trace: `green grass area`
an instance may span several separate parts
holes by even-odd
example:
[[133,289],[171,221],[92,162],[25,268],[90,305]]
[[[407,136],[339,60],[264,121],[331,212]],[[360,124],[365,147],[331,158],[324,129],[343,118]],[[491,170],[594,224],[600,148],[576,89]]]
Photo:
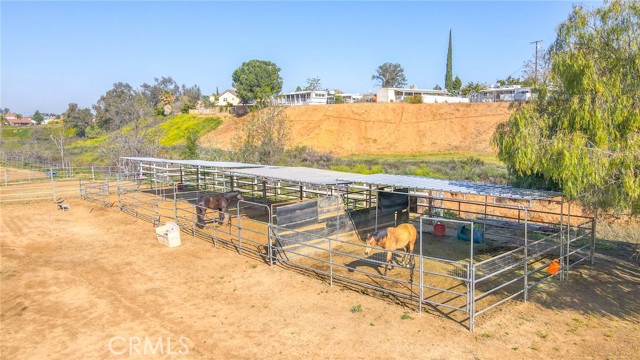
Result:
[[199,135],[203,135],[215,129],[222,124],[222,120],[217,117],[200,117],[195,115],[181,114],[167,120],[159,126],[163,134],[160,138],[160,144],[164,146],[172,146],[184,143],[185,139],[186,133],[190,131],[194,131]]
[[387,154],[365,155],[354,155],[338,157],[340,159],[357,161],[380,160],[416,161],[438,161],[461,160],[471,157],[479,159],[486,163],[501,164],[501,163],[496,154],[486,153],[458,152],[427,152],[423,153],[401,154]]
[[382,173],[421,176],[435,178],[481,182],[497,184],[506,184],[509,178],[506,167],[498,162],[488,162],[476,157],[470,157],[445,160],[438,159],[406,158],[388,156],[368,157],[335,158],[323,164],[314,164],[309,166],[327,167],[331,170],[367,174]]
[[73,157],[73,163],[83,165],[106,165],[106,159],[100,155],[98,149],[100,145],[108,141],[108,135],[104,135],[96,138],[88,139],[77,139],[72,141],[67,148],[68,155]]
[[[186,133],[190,131],[194,131],[200,136],[215,129],[222,124],[222,119],[215,117],[200,117],[193,115],[181,114],[167,119],[161,118],[157,118],[141,119],[136,125],[143,129],[144,134],[158,140],[163,147],[163,156],[178,156],[181,147],[185,141]],[[73,158],[72,163],[82,165],[108,165],[104,162],[108,160],[99,154],[99,148],[109,140],[109,133],[95,138],[87,139],[71,139],[67,149],[68,156]],[[127,133],[134,131],[131,124],[122,128],[122,132]]]
[[29,139],[31,136],[31,131],[32,127],[27,127],[5,126],[3,125],[1,128],[1,135],[3,140],[12,139],[10,140],[19,139]]

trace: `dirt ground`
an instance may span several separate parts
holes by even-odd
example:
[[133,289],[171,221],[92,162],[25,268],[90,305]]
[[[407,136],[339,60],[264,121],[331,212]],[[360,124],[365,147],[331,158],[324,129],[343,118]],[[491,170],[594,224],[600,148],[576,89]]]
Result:
[[[507,103],[426,104],[384,103],[362,103],[319,106],[292,106],[285,110],[291,125],[291,134],[288,146],[308,146],[323,152],[330,152],[335,155],[398,154],[410,154],[436,152],[495,153],[490,140],[498,124],[507,120],[512,112]],[[201,141],[201,145],[229,149],[232,143],[232,139],[247,117],[238,119],[227,117],[219,128],[203,137]]]
[[80,200],[69,200],[70,211],[57,211],[54,202],[34,202],[27,204],[0,204],[0,306],[0,358],[5,359],[288,359],[311,358],[356,359],[459,359],[534,358],[637,359],[640,352],[640,273],[637,262],[599,254],[595,266],[584,266],[571,273],[568,282],[553,281],[533,291],[529,302],[513,301],[477,318],[476,332],[470,334],[464,326],[434,312],[419,314],[383,299],[362,294],[280,266],[270,267],[257,258],[247,257],[181,233],[183,246],[171,249],[158,244],[153,225],[111,208],[105,208]]

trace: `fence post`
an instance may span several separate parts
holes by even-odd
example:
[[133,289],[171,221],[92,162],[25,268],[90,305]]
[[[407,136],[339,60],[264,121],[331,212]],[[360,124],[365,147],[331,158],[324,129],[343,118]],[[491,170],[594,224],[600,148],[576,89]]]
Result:
[[52,190],[53,201],[55,202],[57,198],[56,194],[56,190],[54,178],[53,179],[52,172],[50,178],[51,178]]
[[565,245],[564,240],[565,242],[564,225],[564,197],[561,198],[560,207],[560,260],[561,266],[560,277],[560,281],[565,280],[565,273],[566,269],[565,256],[564,251],[565,253]]
[[470,332],[474,332],[475,320],[475,297],[476,275],[476,271],[474,261],[474,224],[475,223],[471,222],[470,227],[470,257],[469,263],[470,269],[470,280],[471,284],[470,301],[469,328]]
[[177,185],[174,181],[173,185],[174,205],[174,221],[177,225],[178,224],[178,220],[177,201]]
[[471,287],[470,292],[470,299],[469,304],[470,302],[469,313],[469,331],[474,333],[475,321],[475,281],[476,277],[475,266],[471,260],[470,265],[470,271],[469,269]]
[[592,235],[591,233],[590,259],[591,265],[595,265],[595,255],[596,235],[596,231],[597,211],[592,220]]
[[567,268],[565,276],[565,280],[568,279],[571,263],[570,261],[571,245],[571,202],[568,202],[567,226],[567,239],[566,260]]
[[[524,302],[527,302],[528,298],[528,241],[528,209],[525,209],[524,230]],[[518,211],[520,214],[520,207]]]
[[116,187],[118,206],[121,211],[122,211],[121,191],[123,185],[120,179],[118,179],[117,182],[117,187]]
[[95,181],[94,167],[92,165],[91,169],[92,175],[92,180]]
[[[419,272],[420,270],[419,277],[419,292],[420,290],[419,297],[419,313],[423,312],[422,311],[422,306],[424,294],[424,277],[423,270],[424,272],[423,266],[424,268],[423,261],[423,251],[422,247],[423,239],[423,219],[422,215],[419,219],[420,223],[419,224],[419,249],[420,259]],[[413,265],[415,268],[415,261]]]
[[105,205],[106,207],[110,200],[109,180],[108,177],[105,181],[106,185],[106,194]]

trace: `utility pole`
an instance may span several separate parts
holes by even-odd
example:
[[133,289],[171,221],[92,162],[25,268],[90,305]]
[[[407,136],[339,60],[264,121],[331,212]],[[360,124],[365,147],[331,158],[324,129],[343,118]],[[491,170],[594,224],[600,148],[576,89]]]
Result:
[[529,44],[534,44],[535,42],[535,60],[534,77],[536,84],[538,80],[537,74],[538,64],[538,49],[539,43],[543,41],[544,40],[537,40],[532,42]]

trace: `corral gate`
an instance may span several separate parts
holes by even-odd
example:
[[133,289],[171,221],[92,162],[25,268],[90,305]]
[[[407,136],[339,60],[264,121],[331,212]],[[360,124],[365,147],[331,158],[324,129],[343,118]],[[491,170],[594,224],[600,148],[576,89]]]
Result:
[[80,195],[82,199],[93,202],[100,202],[104,206],[108,206],[110,199],[109,188],[109,184],[108,180],[103,181],[98,181],[80,180]]
[[[419,226],[419,236],[418,242],[420,287],[419,296],[419,309],[421,313],[423,304],[428,304],[437,307],[443,307],[451,310],[465,313],[469,315],[469,328],[473,331],[474,315],[474,285],[472,273],[473,265],[473,238],[471,242],[470,262],[443,259],[424,255],[427,251],[425,234],[429,228],[433,228],[439,224],[449,223],[460,225],[469,226],[473,234],[473,222],[439,218],[440,217],[421,216]],[[436,233],[435,228],[432,233]]]

